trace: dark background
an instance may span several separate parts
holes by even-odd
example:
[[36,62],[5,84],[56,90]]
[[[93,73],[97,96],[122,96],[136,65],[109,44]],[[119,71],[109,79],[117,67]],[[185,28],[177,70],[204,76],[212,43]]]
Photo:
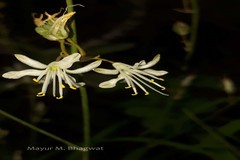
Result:
[[[196,45],[193,53],[187,61],[188,54],[184,49],[184,44],[180,36],[173,31],[173,24],[178,21],[186,22],[190,27],[192,23],[191,14],[182,13],[175,10],[183,7],[181,0],[95,0],[82,1],[75,0],[75,4],[80,3],[86,7],[74,7],[77,13],[75,16],[77,23],[78,41],[81,47],[91,56],[100,55],[104,58],[129,64],[133,64],[142,60],[150,61],[156,54],[161,54],[161,60],[154,68],[170,72],[164,77],[165,81],[160,83],[167,87],[166,91],[170,96],[166,97],[151,91],[149,96],[145,96],[139,89],[139,96],[131,96],[131,90],[125,90],[122,84],[112,89],[102,89],[98,87],[99,83],[110,77],[91,72],[84,74],[83,78],[87,86],[91,117],[91,126],[92,146],[104,147],[104,151],[90,151],[90,160],[107,159],[144,160],[157,160],[161,159],[170,160],[239,160],[239,149],[240,145],[239,134],[240,127],[239,110],[239,65],[240,9],[240,0],[219,1],[198,0],[200,18],[199,19]],[[0,109],[5,111],[56,135],[76,144],[82,145],[82,114],[80,92],[68,89],[64,90],[64,100],[56,100],[51,94],[51,87],[49,87],[50,92],[45,97],[41,98],[35,96],[42,87],[34,83],[29,76],[18,80],[9,80],[1,78],[0,85]],[[48,41],[36,33],[31,13],[42,13],[46,11],[51,14],[58,12],[60,8],[66,6],[64,0],[55,1],[47,0],[0,0],[0,48],[1,74],[10,70],[20,70],[27,67],[16,60],[13,54],[23,54],[47,64],[55,59],[60,52],[58,42]],[[63,144],[36,132],[3,116],[0,116],[0,159],[9,160],[20,158],[24,160],[39,160],[62,159],[71,160],[80,159],[82,153],[71,151],[34,152],[26,150],[27,146],[65,146]],[[235,91],[231,93],[226,93],[223,82],[226,78],[231,80],[235,87]],[[183,86],[183,80],[190,76],[196,77],[188,86]]]

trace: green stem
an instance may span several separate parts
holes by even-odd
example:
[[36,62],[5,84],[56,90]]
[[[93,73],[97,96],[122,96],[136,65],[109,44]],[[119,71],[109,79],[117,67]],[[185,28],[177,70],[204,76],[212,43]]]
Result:
[[[85,148],[90,146],[90,118],[88,102],[87,92],[85,87],[80,87],[81,98],[82,102],[83,118],[83,140]],[[78,49],[76,46],[77,42],[77,38],[76,23],[74,18],[71,24],[72,33],[73,33],[71,40],[74,42],[74,45],[71,45],[71,53],[75,53],[79,50]],[[73,12],[74,10],[72,6],[73,6],[73,4],[72,0],[66,0],[66,3],[68,7],[68,12]],[[89,160],[89,152],[83,152],[82,156],[82,160]],[[84,53],[86,52],[81,52]]]
[[240,153],[238,149],[237,149],[231,144],[218,134],[210,127],[208,126],[194,115],[194,114],[189,111],[184,109],[183,112],[192,120],[197,124],[203,128],[205,130],[217,140],[221,143],[236,155],[236,156],[240,157]]
[[191,0],[192,10],[192,14],[191,19],[192,17],[191,24],[191,35],[190,39],[191,45],[191,51],[189,52],[187,57],[186,58],[187,61],[191,59],[192,56],[195,51],[197,38],[198,32],[199,22],[200,16],[199,9],[198,0]]
[[0,114],[13,120],[27,127],[32,129],[33,130],[49,137],[56,140],[57,141],[61,142],[69,146],[71,146],[80,147],[72,143],[57,136],[39,128],[31,124],[16,117],[2,110],[0,110]]
[[[66,40],[72,45],[77,48],[77,49],[80,53],[81,56],[86,56],[86,52],[75,42],[71,39],[69,38]],[[74,52],[73,51],[73,53],[74,53]]]
[[[70,26],[72,30],[72,37],[71,39],[75,42],[77,42],[77,35],[76,26],[76,22],[74,18],[73,18],[71,22],[71,25]],[[73,1],[71,0],[66,0],[66,2],[68,9],[68,13],[73,12],[74,12],[73,3]],[[77,52],[77,48],[74,46],[72,47],[71,45],[71,53],[75,53]]]
[[84,145],[85,147],[89,147],[90,145],[90,119],[89,113],[88,100],[86,88],[82,87],[81,86],[80,91],[82,96],[82,100],[83,114],[83,120],[84,128],[83,126],[84,132]]
[[68,56],[69,55],[66,48],[64,42],[65,44],[64,40],[59,40],[61,50],[64,55],[64,56]]

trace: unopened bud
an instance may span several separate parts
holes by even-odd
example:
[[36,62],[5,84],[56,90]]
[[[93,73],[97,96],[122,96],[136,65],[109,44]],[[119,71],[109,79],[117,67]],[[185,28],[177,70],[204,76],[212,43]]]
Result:
[[223,87],[224,91],[228,94],[233,94],[235,91],[235,86],[233,82],[230,78],[224,77],[222,80]]
[[184,87],[189,87],[187,86],[191,85],[192,81],[197,77],[194,75],[188,75],[188,76],[184,78],[181,82],[181,86]]
[[37,27],[35,28],[36,32],[45,38],[49,40],[55,41],[65,39],[69,36],[69,30],[66,25],[67,21],[75,14],[75,12],[71,12],[67,14],[65,14],[57,18],[56,17],[61,11],[50,16],[46,11],[45,14],[47,17],[44,21],[43,18],[43,14],[41,14],[39,18],[35,18],[34,16],[34,22]]
[[190,33],[190,29],[189,25],[183,22],[179,21],[177,22],[175,22],[173,26],[173,31],[177,34],[181,36],[185,36],[189,34]]

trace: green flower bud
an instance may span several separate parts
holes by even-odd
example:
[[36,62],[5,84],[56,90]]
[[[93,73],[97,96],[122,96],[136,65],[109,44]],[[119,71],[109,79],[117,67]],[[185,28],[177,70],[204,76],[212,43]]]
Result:
[[65,14],[57,18],[55,18],[61,11],[58,13],[56,13],[52,15],[49,15],[46,11],[45,14],[47,17],[47,19],[43,20],[42,21],[43,15],[43,14],[38,18],[34,18],[34,22],[37,26],[35,29],[36,32],[45,38],[49,40],[55,41],[65,39],[69,36],[69,30],[66,25],[67,21],[75,14],[75,12],[71,12],[67,14]]

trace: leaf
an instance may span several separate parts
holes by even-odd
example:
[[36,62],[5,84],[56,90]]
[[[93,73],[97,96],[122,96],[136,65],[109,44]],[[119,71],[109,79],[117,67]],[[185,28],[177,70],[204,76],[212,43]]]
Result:
[[219,128],[219,132],[226,136],[233,136],[236,132],[240,131],[240,119],[236,119],[238,120],[234,120],[230,122]]
[[204,113],[210,112],[214,110],[218,107],[218,105],[228,102],[228,98],[221,98],[214,100],[210,101],[206,99],[194,99],[185,103],[184,108],[188,108],[190,110],[195,114]]
[[195,79],[194,80],[192,83],[192,86],[195,86],[201,88],[209,88],[218,90],[222,90],[221,84],[219,80],[219,78],[211,76],[201,75],[200,75]]
[[126,124],[128,122],[122,122],[118,123],[113,125],[114,126],[107,127],[107,128],[102,130],[102,131],[96,134],[92,139],[92,141],[91,139],[93,145],[95,145],[95,144],[100,142],[111,134],[112,134],[118,129]]
[[121,159],[124,160],[137,160],[144,159],[142,157],[147,153],[150,148],[145,147],[141,147],[141,148],[136,149],[131,152]]
[[212,158],[212,160],[238,160],[238,158],[237,158],[230,152],[226,150],[220,150],[218,151],[208,151],[208,153],[206,155]]

